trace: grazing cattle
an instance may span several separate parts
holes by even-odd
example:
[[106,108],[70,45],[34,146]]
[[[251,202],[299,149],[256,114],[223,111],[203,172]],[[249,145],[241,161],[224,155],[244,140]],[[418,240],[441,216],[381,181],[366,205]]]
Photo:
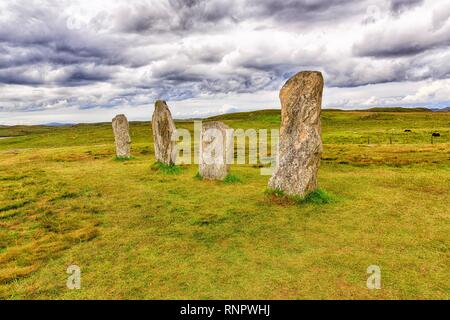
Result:
[[404,132],[413,132],[409,129],[405,129]]
[[436,132],[432,133],[432,136],[435,137],[440,137],[441,136],[440,133]]

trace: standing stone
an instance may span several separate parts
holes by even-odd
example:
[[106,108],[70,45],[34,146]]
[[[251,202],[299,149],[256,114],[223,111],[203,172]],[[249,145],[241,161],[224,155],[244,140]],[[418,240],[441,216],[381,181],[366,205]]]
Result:
[[223,180],[228,174],[229,167],[233,159],[234,154],[233,151],[234,144],[233,135],[233,130],[223,123],[221,122],[208,122],[203,124],[202,128],[202,132],[200,136],[200,154],[199,173],[204,179],[211,180]]
[[155,104],[155,108],[152,119],[152,126],[154,142],[155,155],[156,161],[169,165],[174,165],[176,160],[176,143],[172,140],[172,136],[176,129],[174,122],[172,118],[171,113],[165,101],[158,100]]
[[112,125],[114,133],[116,150],[116,156],[122,158],[130,158],[131,155],[130,151],[131,147],[131,140],[129,132],[129,124],[127,119],[125,115],[121,114],[116,116],[112,121]]
[[287,81],[279,93],[282,107],[279,154],[278,164],[269,182],[269,188],[283,190],[285,194],[303,196],[317,189],[317,178],[322,148],[320,116],[324,81],[321,72],[304,71],[297,74]]

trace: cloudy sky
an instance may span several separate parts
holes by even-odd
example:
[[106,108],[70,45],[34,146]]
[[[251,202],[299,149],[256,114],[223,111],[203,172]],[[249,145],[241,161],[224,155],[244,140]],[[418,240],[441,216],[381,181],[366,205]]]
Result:
[[0,124],[31,124],[55,122],[88,122],[109,121],[116,113],[124,113],[132,120],[148,120],[151,116],[154,100],[167,99],[175,118],[199,117],[228,112],[279,107],[278,92],[283,83],[296,72],[303,70],[321,70],[325,77],[324,108],[350,109],[387,106],[405,106],[450,107],[450,1],[446,0],[145,0],[53,0],[1,0],[0,5]]

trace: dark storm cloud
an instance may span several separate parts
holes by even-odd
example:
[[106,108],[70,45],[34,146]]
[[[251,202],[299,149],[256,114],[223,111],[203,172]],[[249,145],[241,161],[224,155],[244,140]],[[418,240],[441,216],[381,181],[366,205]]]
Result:
[[[67,26],[67,20],[60,15],[63,6],[57,7],[51,2],[31,1],[29,5],[19,1],[8,5],[8,22],[0,25],[0,40],[6,52],[0,59],[0,70],[4,69],[0,78],[0,83],[11,84],[33,84],[83,85],[89,82],[110,80],[114,75],[103,74],[98,75],[80,71],[51,80],[47,77],[34,74],[31,78],[25,71],[10,70],[21,66],[33,68],[37,65],[47,64],[51,69],[90,64],[98,66],[111,66],[140,67],[145,62],[136,62],[135,57],[124,57],[122,44],[109,35],[100,35],[89,30],[70,30]],[[350,0],[319,0],[315,1],[299,0],[290,0],[282,4],[278,1],[270,0],[259,1],[253,0],[239,1],[203,0],[169,0],[162,5],[157,6],[153,3],[141,1],[133,5],[122,6],[114,12],[106,16],[106,20],[118,31],[130,33],[151,33],[154,37],[157,33],[202,31],[207,33],[209,29],[221,27],[225,24],[233,25],[248,19],[258,19],[273,18],[281,23],[293,21],[314,19],[322,15],[333,15],[332,9],[345,10]],[[216,83],[224,79],[220,77],[168,70],[153,75],[159,79],[170,81],[175,84],[182,82],[197,83],[203,82],[201,91],[218,87]],[[190,62],[194,62],[210,64],[219,63],[227,52],[223,47],[213,45],[194,52],[187,52]],[[264,63],[253,61],[244,61],[239,67],[264,71],[270,74],[267,79],[274,79],[274,74],[290,72],[277,63]],[[225,90],[248,91],[252,81],[248,79],[250,75],[230,77],[229,82],[234,85],[225,85]],[[95,16],[91,23],[101,23],[101,19]],[[240,81],[242,88],[236,86]],[[263,87],[258,84],[255,89]],[[211,82],[215,85],[204,85]]]
[[405,11],[412,8],[420,5],[424,3],[424,0],[391,0],[390,3],[390,9],[392,13],[396,14],[400,14]]
[[44,84],[42,83],[44,82],[39,79],[33,78],[26,75],[20,74],[14,71],[1,71],[0,74],[0,83],[4,84],[25,85],[34,86]]
[[77,67],[69,72],[58,84],[62,85],[73,86],[86,85],[93,82],[102,82],[110,80],[111,76],[106,71],[92,70],[87,70],[81,67]]
[[[442,41],[435,42],[423,41],[425,42],[407,41],[401,41],[388,43],[382,40],[373,42],[372,39],[362,43],[358,44],[354,47],[356,55],[362,56],[380,58],[390,58],[410,56],[416,55],[424,52],[430,50],[437,48],[444,48],[450,45],[450,38]],[[378,45],[373,45],[376,43]]]
[[162,32],[178,32],[198,30],[215,27],[222,22],[235,23],[233,8],[234,1],[204,0],[169,0],[165,6],[156,8],[153,3],[140,3],[133,7],[129,7],[124,9],[116,15],[116,28],[121,31],[135,33]]
[[195,97],[200,94],[204,94],[251,93],[259,90],[268,89],[279,85],[281,80],[272,73],[248,74],[223,76],[201,75],[190,74],[182,71],[178,71],[167,75],[159,81],[158,86],[141,86],[142,89],[152,90],[156,95],[168,100],[181,100]]
[[446,50],[450,44],[450,27],[434,30],[430,28],[426,29],[420,28],[413,27],[401,29],[389,28],[379,30],[366,35],[363,40],[354,44],[353,49],[354,53],[358,56],[364,57],[385,58],[397,58],[417,55],[428,51],[441,49]]
[[[0,57],[0,83],[13,84],[40,84],[51,83],[61,85],[83,85],[89,82],[104,81],[111,78],[103,73],[90,74],[83,65],[90,64],[98,66],[110,66],[125,63],[115,44],[110,44],[107,38],[68,29],[66,20],[60,17],[59,7],[45,6],[46,2],[40,3],[40,6],[24,5],[19,1],[11,3],[8,8],[8,19],[0,24],[0,42],[2,49],[2,53]],[[57,81],[47,81],[45,75],[37,76],[35,71],[30,78],[31,70],[42,65],[47,65],[49,69],[72,67],[72,72]],[[18,71],[17,67],[24,67]]]
[[287,22],[301,22],[329,18],[336,19],[345,17],[352,11],[352,7],[357,7],[360,5],[351,0],[319,0],[315,1],[305,0],[288,0],[284,1],[272,0],[247,0],[249,7],[253,9],[248,12],[249,16],[265,17],[271,17],[277,19],[280,23]]
[[179,16],[178,24],[181,29],[186,30],[192,29],[196,23],[203,24],[208,24],[220,22],[224,20],[234,21],[233,12],[233,1],[201,0],[168,0],[173,10]]
[[140,3],[135,6],[124,8],[115,15],[116,29],[123,32],[138,33],[161,32],[199,32],[214,29],[224,28],[251,19],[275,19],[279,24],[317,22],[321,20],[341,20],[350,15],[364,5],[364,1],[356,2],[352,0],[288,0],[284,1],[274,0],[245,0],[241,1],[233,0],[226,1],[222,0],[169,0],[166,6],[156,7],[150,3]]
[[35,64],[44,63],[48,63],[52,65],[73,65],[91,63],[99,65],[117,65],[125,62],[121,57],[114,55],[112,51],[104,48],[91,45],[86,46],[82,44],[70,43],[67,38],[60,41],[55,39],[44,44],[25,44],[18,42],[4,44],[4,51],[0,57],[0,69],[27,65],[31,66]]
[[110,71],[107,67],[95,67],[89,65],[85,66],[81,65],[70,66],[63,69],[59,69],[55,68],[51,69],[48,65],[34,65],[32,69],[27,66],[23,66],[4,69],[0,69],[0,83],[6,84],[27,85],[33,86],[44,85],[73,86],[82,86],[97,82],[102,82],[111,80]]

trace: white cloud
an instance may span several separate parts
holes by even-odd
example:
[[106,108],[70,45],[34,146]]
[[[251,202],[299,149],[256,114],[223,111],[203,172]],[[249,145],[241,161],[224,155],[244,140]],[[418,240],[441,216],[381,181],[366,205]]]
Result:
[[450,102],[450,78],[445,80],[433,81],[428,82],[421,87],[413,94],[405,96],[402,100],[405,102],[419,103],[436,102],[445,101]]

